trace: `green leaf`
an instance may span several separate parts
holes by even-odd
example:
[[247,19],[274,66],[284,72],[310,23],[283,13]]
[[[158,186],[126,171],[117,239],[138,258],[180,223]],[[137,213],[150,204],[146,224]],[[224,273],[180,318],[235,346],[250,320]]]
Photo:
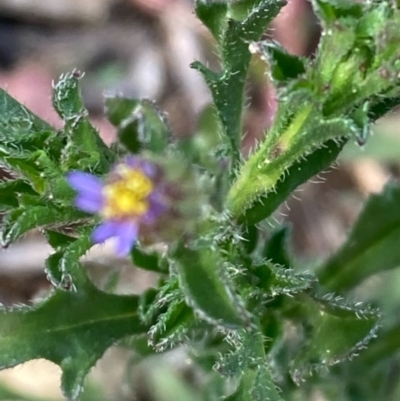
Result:
[[266,361],[262,336],[256,332],[243,332],[234,340],[237,342],[235,351],[222,356],[216,367],[220,373],[229,377],[240,377],[240,381],[238,386],[234,393],[223,399],[226,401],[263,401],[267,400],[274,401],[283,401],[273,380]]
[[396,64],[397,56],[397,44],[400,37],[399,32],[400,22],[399,13],[386,2],[374,3],[335,2],[329,1],[329,5],[334,11],[333,23],[327,29],[321,40],[318,52],[314,71],[310,71],[317,81],[320,94],[325,98],[323,110],[325,116],[342,115],[353,108],[374,97],[380,100],[384,97],[398,97],[398,93],[389,94],[391,90],[396,89],[395,78],[399,72],[399,63]]
[[305,338],[306,344],[298,353],[292,364],[291,373],[293,379],[298,385],[305,376],[324,367],[332,366],[347,359],[351,359],[359,354],[376,335],[379,325],[379,312],[371,308],[363,306],[361,302],[355,304],[344,302],[342,298],[333,294],[328,294],[323,297],[317,296],[310,297],[302,296],[298,297],[299,305],[310,325]]
[[243,241],[243,245],[244,249],[247,254],[251,254],[256,248],[258,243],[259,235],[258,236],[259,233],[258,228],[254,225],[244,226],[242,235]]
[[87,284],[88,278],[84,269],[79,260],[93,245],[90,235],[92,228],[90,227],[79,231],[79,237],[74,239],[64,238],[65,242],[65,245],[59,246],[60,250],[50,256],[46,261],[45,266],[48,277],[54,286],[59,286],[62,288],[72,288],[75,290]]
[[273,81],[280,83],[284,83],[290,80],[297,78],[306,72],[305,59],[295,55],[289,54],[279,43],[272,41],[253,42],[251,46],[252,52],[258,52],[264,60],[269,63],[269,70],[268,72]]
[[67,121],[75,119],[77,115],[86,113],[86,112],[81,95],[79,85],[79,80],[82,76],[81,72],[75,70],[71,73],[61,75],[54,87],[53,98],[53,104],[55,109],[61,118],[65,121]]
[[375,194],[370,197],[354,226],[346,242],[320,269],[318,273],[320,283],[331,290],[343,292],[349,290],[371,275],[400,266],[400,249],[398,245],[400,236],[400,186],[393,183],[388,183],[381,194]]
[[298,273],[291,269],[270,263],[272,262],[266,262],[262,264],[254,266],[253,273],[258,279],[257,287],[263,289],[263,296],[271,297],[275,297],[279,295],[287,295],[292,296],[292,295],[304,292],[314,287],[317,281],[316,277],[308,273]]
[[242,376],[238,387],[234,393],[224,399],[224,401],[283,401],[272,379],[269,369],[266,367],[260,367],[257,371],[253,370],[247,369]]
[[249,317],[243,303],[233,289],[220,257],[214,252],[209,249],[205,249],[193,250],[180,245],[173,256],[176,258],[176,265],[179,275],[180,284],[185,294],[188,305],[192,306],[200,316],[211,323],[235,329],[249,323]]
[[84,218],[86,215],[74,208],[56,208],[49,205],[40,205],[38,206],[23,206],[8,213],[1,227],[2,243],[5,245],[15,242],[19,238],[30,230],[36,228],[53,226],[67,223]]
[[334,141],[332,140],[327,142],[322,146],[303,158],[296,161],[293,165],[288,168],[283,176],[276,184],[274,191],[269,192],[264,196],[260,196],[249,208],[242,212],[238,219],[242,223],[255,224],[270,216],[276,209],[297,187],[323,170],[329,167],[336,159],[345,144],[345,141]]
[[264,344],[263,343],[262,337],[259,333],[251,331],[239,331],[236,336],[232,338],[234,342],[233,350],[222,355],[216,365],[216,370],[224,376],[233,378],[241,375],[246,368],[255,369],[265,364]]
[[130,153],[137,153],[141,150],[146,149],[156,153],[162,153],[168,144],[171,134],[166,122],[166,118],[156,106],[153,102],[145,99],[140,100],[131,98],[119,97],[106,97],[105,104],[107,114],[113,125],[117,127],[120,141]]
[[267,400],[272,401],[283,401],[280,395],[280,393],[273,380],[271,372],[267,366],[263,366],[258,369],[251,391],[252,400],[257,401],[263,401]]
[[13,98],[4,90],[0,88],[0,141],[2,149],[7,149],[6,153],[10,154],[18,154],[22,151],[32,151],[43,148],[45,144],[49,142],[50,138],[55,139],[55,129],[49,124],[42,120]]
[[[314,154],[317,149],[322,149],[330,140],[337,141],[359,131],[358,126],[349,118],[324,119],[315,112],[315,106],[313,101],[305,101],[292,113],[284,109],[279,111],[274,124],[267,136],[266,140],[261,144],[259,148],[245,163],[240,170],[236,180],[230,189],[228,196],[228,206],[232,213],[241,220],[240,215],[255,204],[258,205],[258,211],[262,206],[258,199],[267,200],[269,192],[276,192],[276,197],[272,196],[273,208],[267,208],[268,212],[273,211],[283,199],[282,193],[286,195],[289,186],[291,192],[299,181],[305,174],[300,170],[303,165],[301,161],[302,157],[309,155],[313,156],[318,167],[323,166],[333,153],[332,149],[326,149]],[[296,163],[297,170],[294,175],[295,180],[289,180],[288,184],[283,181],[281,193],[277,184],[284,178],[286,173],[292,169]],[[307,174],[316,170],[315,166],[306,164],[303,171]]]
[[[33,152],[23,152],[10,156],[4,156],[3,163],[9,169],[18,177],[23,177],[28,182],[37,193],[49,199],[54,198],[54,201],[59,202],[71,201],[74,193],[70,186],[66,182],[63,172],[60,167],[58,154],[52,151],[40,149]],[[50,156],[55,156],[56,161],[53,161]]]
[[131,252],[131,256],[133,264],[137,267],[145,270],[152,271],[160,273],[168,273],[168,266],[163,263],[162,257],[159,252],[154,251],[152,252],[146,252],[137,246],[135,246]]
[[88,113],[84,106],[79,86],[79,79],[83,76],[77,70],[69,74],[62,75],[54,87],[53,94],[53,104],[57,112],[64,121],[65,125],[62,131],[62,135],[67,138],[67,144],[63,152],[62,166],[66,169],[76,169],[92,171],[102,174],[108,172],[110,165],[114,160],[114,154],[105,144],[99,135],[97,131],[91,124],[88,118]]
[[149,288],[143,292],[140,296],[140,301],[138,310],[141,320],[145,323],[151,323],[156,313],[159,312],[159,308],[157,308],[156,301],[159,294],[159,289],[153,288]]
[[195,6],[195,11],[197,16],[211,32],[218,43],[221,40],[224,29],[226,28],[227,20],[228,3],[226,1],[204,0],[197,0]]
[[363,12],[365,7],[361,4],[356,3],[345,0],[312,0],[314,10],[320,19],[326,24],[333,25],[338,19],[345,18],[353,18],[357,20],[363,16]]
[[271,262],[276,265],[279,265],[286,268],[290,268],[292,265],[288,251],[288,244],[291,233],[291,226],[287,225],[283,225],[276,230],[272,233],[270,238],[266,242],[262,254],[263,257]]
[[372,365],[380,363],[387,358],[394,357],[398,355],[398,351],[400,348],[400,325],[397,321],[397,323],[379,335],[371,344],[360,356],[360,364],[364,364],[369,367]]
[[70,236],[60,232],[48,229],[46,229],[45,232],[46,239],[49,244],[56,250],[60,248],[64,248],[72,242],[76,240],[76,238]]
[[396,96],[394,97],[390,97],[382,99],[376,99],[374,103],[370,108],[368,112],[370,117],[372,121],[375,121],[380,118],[387,114],[390,111],[397,106],[400,105],[400,96]]
[[199,321],[196,318],[192,309],[185,303],[184,296],[179,288],[178,279],[176,275],[172,275],[165,280],[157,289],[151,289],[142,294],[139,307],[139,311],[145,324],[152,324],[148,333],[148,341],[157,352],[164,351],[187,342],[187,338],[191,336],[192,330]]
[[137,314],[138,296],[119,296],[105,293],[89,285],[77,292],[57,290],[47,299],[31,307],[26,307],[0,310],[0,365],[3,369],[15,366],[30,360],[42,358],[47,359],[59,365],[63,371],[62,378],[62,389],[65,395],[69,399],[75,400],[81,391],[84,379],[91,368],[107,349],[117,341],[129,335],[142,333],[146,330],[141,324]]
[[5,156],[3,160],[6,168],[13,172],[16,176],[25,178],[31,185],[34,190],[35,191],[40,194],[44,193],[46,186],[46,181],[44,177],[39,173],[41,173],[38,167],[33,153],[29,153],[20,153],[11,157],[12,156]]
[[[261,2],[257,1],[239,1],[234,4],[229,3],[230,18],[226,21],[226,26],[219,24],[216,29],[214,24],[214,31],[218,33],[220,37],[218,41],[221,49],[222,72],[218,73],[212,71],[199,62],[192,63],[191,67],[198,70],[203,76],[210,89],[224,129],[224,133],[230,142],[232,155],[236,163],[240,158],[240,148],[242,133],[241,124],[245,83],[251,55],[248,48],[250,42],[259,40],[270,22],[279,12],[285,2],[278,0]],[[210,9],[210,3],[206,8]]]
[[171,349],[186,342],[188,337],[188,333],[195,322],[195,317],[191,308],[189,308],[183,300],[175,299],[168,305],[167,310],[159,315],[155,324],[150,329],[148,333],[148,340],[157,352],[162,352],[168,349]]
[[[394,77],[399,74],[400,63],[396,64],[398,48],[394,45],[399,41],[400,13],[385,2],[380,7],[357,3],[353,6],[347,6],[342,2],[328,2],[323,2],[341,10],[339,14],[346,16],[327,30],[323,36],[316,61],[307,71],[307,79],[296,81],[287,89],[286,96],[281,98],[275,120],[265,140],[240,169],[236,180],[232,186],[228,195],[227,205],[234,216],[241,222],[257,223],[260,217],[256,215],[251,220],[243,219],[243,215],[255,205],[261,210],[260,198],[267,205],[265,217],[277,207],[273,204],[269,210],[268,195],[275,192],[282,201],[281,192],[277,185],[287,171],[303,157],[309,155],[329,140],[338,140],[354,135],[362,142],[369,127],[368,107],[370,103],[375,103],[378,97],[398,97],[398,93],[394,93]],[[371,26],[373,38],[365,36],[367,21],[375,21]],[[382,21],[390,16],[392,23],[382,25],[374,20]]]
[[20,179],[11,180],[0,182],[0,209],[8,209],[13,207],[17,207],[19,204],[19,195],[23,193],[33,195],[36,193],[29,184],[24,180]]

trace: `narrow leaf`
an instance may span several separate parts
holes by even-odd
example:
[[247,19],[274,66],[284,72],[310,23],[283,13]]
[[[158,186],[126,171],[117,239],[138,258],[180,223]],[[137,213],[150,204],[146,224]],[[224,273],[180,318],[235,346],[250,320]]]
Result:
[[336,159],[343,147],[345,143],[344,141],[338,142],[332,140],[327,142],[322,146],[303,158],[297,161],[287,169],[284,175],[277,183],[274,190],[265,195],[261,196],[247,209],[243,213],[239,218],[239,222],[245,222],[255,224],[270,216],[273,211],[300,185],[312,177],[330,166]]
[[346,291],[361,283],[364,279],[379,272],[394,268],[400,265],[400,249],[398,245],[400,236],[400,186],[393,183],[388,183],[381,194],[371,195],[352,230],[348,239],[338,252],[332,255],[320,269],[318,274],[321,284],[334,291]]

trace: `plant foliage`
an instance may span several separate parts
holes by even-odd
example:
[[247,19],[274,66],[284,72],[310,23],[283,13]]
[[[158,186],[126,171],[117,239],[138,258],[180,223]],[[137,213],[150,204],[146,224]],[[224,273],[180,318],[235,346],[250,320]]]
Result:
[[[209,87],[221,125],[221,138],[204,147],[194,138],[175,140],[161,111],[150,100],[108,95],[105,100],[106,114],[118,132],[118,143],[108,148],[90,122],[79,90],[80,72],[63,75],[53,88],[53,106],[65,123],[59,131],[43,121],[4,92],[0,90],[0,164],[12,177],[0,183],[1,237],[3,246],[9,246],[33,229],[39,229],[54,250],[44,264],[52,289],[46,298],[32,305],[0,309],[0,368],[9,368],[36,358],[46,358],[62,367],[62,390],[69,400],[79,399],[86,374],[109,347],[129,337],[137,362],[150,361],[146,371],[156,400],[284,401],[310,399],[314,384],[327,400],[395,400],[394,386],[379,387],[375,382],[390,372],[377,363],[400,349],[399,323],[379,331],[383,321],[381,311],[347,294],[370,276],[400,266],[400,184],[391,181],[381,193],[370,197],[343,246],[312,272],[311,265],[302,267],[287,250],[290,230],[283,226],[270,233],[261,223],[270,217],[297,187],[332,164],[348,141],[366,142],[372,124],[400,102],[400,3],[390,0],[359,2],[340,0],[312,0],[312,4],[323,30],[314,60],[293,56],[278,44],[262,37],[264,32],[286,2],[279,0],[196,0],[195,12],[216,40],[222,68],[214,72],[197,61],[191,65],[201,73]],[[174,209],[137,242],[130,255],[133,265],[158,274],[157,285],[138,295],[118,295],[95,288],[80,260],[92,246],[91,234],[101,217],[78,210],[74,202],[75,193],[67,181],[68,172],[80,171],[106,179],[118,159],[133,154],[147,158],[163,168],[164,193],[174,200]],[[277,89],[279,106],[271,129],[246,160],[241,156],[242,124],[245,84],[252,52],[266,62],[265,69]],[[204,379],[202,386],[195,391],[167,369],[159,366],[155,354],[183,348]]]

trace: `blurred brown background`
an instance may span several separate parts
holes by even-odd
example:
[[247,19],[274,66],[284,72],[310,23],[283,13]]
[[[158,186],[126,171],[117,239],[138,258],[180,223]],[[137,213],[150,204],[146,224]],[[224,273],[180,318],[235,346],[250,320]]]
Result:
[[[1,0],[0,5],[0,86],[44,119],[60,128],[61,122],[52,108],[50,98],[52,82],[61,74],[77,68],[86,74],[82,81],[82,91],[93,122],[107,143],[111,143],[116,133],[103,116],[103,91],[154,99],[168,114],[170,126],[178,137],[196,133],[198,116],[211,100],[208,90],[198,73],[188,67],[196,58],[218,68],[213,39],[193,14],[193,0]],[[293,222],[293,249],[303,260],[318,259],[326,256],[340,245],[368,194],[380,191],[387,180],[400,174],[400,134],[398,114],[394,112],[375,125],[375,134],[363,149],[350,143],[338,165],[301,187],[274,218],[278,221],[288,220]],[[43,261],[51,250],[44,242],[39,233],[31,233],[21,242],[0,253],[0,303],[28,303],[48,290],[48,284],[43,273]],[[301,55],[312,55],[317,46],[320,30],[309,3],[304,0],[290,0],[265,36],[280,41],[290,52]],[[244,155],[248,154],[256,139],[260,139],[272,121],[276,107],[275,93],[265,74],[265,66],[261,60],[253,59],[247,91],[247,107],[244,121],[247,134],[243,144]],[[0,373],[0,381],[24,395],[43,399],[59,399],[59,368],[45,361],[33,361],[21,367]],[[85,260],[99,286],[110,272],[106,267],[109,261],[123,273],[119,291],[139,291],[152,282],[152,276],[136,273],[128,263],[113,260],[111,249],[107,246],[94,248]],[[125,391],[122,380],[126,358],[119,350],[111,350],[103,359],[88,380],[103,394],[102,399],[130,399],[129,391]],[[278,224],[271,218],[271,225]]]

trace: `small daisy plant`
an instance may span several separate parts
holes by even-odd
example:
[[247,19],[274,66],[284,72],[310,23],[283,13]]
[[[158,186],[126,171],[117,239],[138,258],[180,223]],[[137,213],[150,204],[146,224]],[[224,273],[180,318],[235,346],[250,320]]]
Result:
[[[115,143],[108,147],[90,121],[80,90],[81,72],[65,73],[53,86],[52,105],[64,123],[60,130],[50,125],[0,89],[0,190],[1,236],[4,254],[31,230],[41,233],[52,249],[44,263],[43,279],[48,278],[47,293],[32,304],[0,307],[0,369],[10,368],[34,359],[47,359],[61,367],[61,388],[68,401],[81,398],[87,374],[110,346],[122,347],[130,365],[124,377],[124,399],[207,401],[355,401],[400,400],[399,360],[400,340],[397,287],[391,283],[383,290],[372,284],[388,280],[380,273],[390,269],[395,284],[400,263],[400,184],[394,179],[368,200],[343,245],[323,261],[320,254],[310,261],[301,251],[291,252],[291,227],[282,222],[282,206],[298,187],[329,168],[346,146],[367,144],[372,125],[400,103],[400,1],[309,0],[321,32],[318,46],[311,58],[293,55],[266,34],[277,14],[286,12],[284,0],[195,0],[195,14],[210,32],[221,61],[217,70],[196,60],[191,66],[206,80],[213,101],[204,114],[214,123],[202,122],[192,134],[180,138],[169,129],[167,118],[151,100],[106,95],[104,112],[117,131]],[[272,125],[245,158],[241,146],[246,133],[245,89],[251,65],[265,66],[265,82],[274,89],[278,106]],[[111,276],[107,286],[97,282],[85,257],[94,245],[111,239],[115,240],[115,260],[100,251],[100,262]],[[124,294],[120,293],[115,273],[119,274],[121,261],[127,266],[151,272],[151,285],[138,295],[133,290],[140,274],[124,280]],[[13,400],[27,398],[12,393]]]

